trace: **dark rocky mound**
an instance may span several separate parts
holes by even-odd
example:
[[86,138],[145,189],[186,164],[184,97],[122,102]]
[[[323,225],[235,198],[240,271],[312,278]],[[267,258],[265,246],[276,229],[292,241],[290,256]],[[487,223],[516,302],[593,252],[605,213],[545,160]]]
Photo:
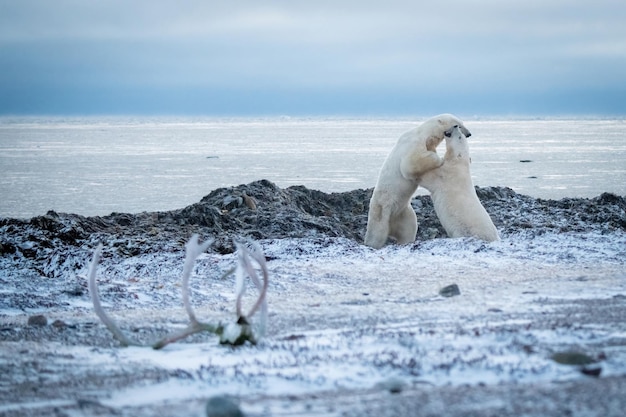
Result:
[[[27,258],[49,257],[52,249],[59,247],[91,247],[101,240],[122,255],[131,256],[146,252],[179,251],[193,233],[199,233],[202,239],[215,238],[214,249],[222,253],[232,252],[232,237],[243,236],[258,239],[300,237],[344,237],[362,243],[366,227],[371,189],[329,194],[299,186],[282,189],[269,181],[261,180],[249,184],[215,190],[197,203],[179,210],[133,214],[116,213],[106,216],[87,217],[53,212],[27,220],[11,219],[0,219],[0,255],[22,255]],[[574,232],[626,230],[626,200],[622,197],[606,193],[592,199],[569,198],[557,201],[536,199],[516,193],[505,187],[477,188],[478,195],[503,237],[520,232],[544,233],[548,231]],[[418,196],[412,202],[420,222],[417,240],[423,240],[445,237],[445,233],[436,216],[429,196]]]

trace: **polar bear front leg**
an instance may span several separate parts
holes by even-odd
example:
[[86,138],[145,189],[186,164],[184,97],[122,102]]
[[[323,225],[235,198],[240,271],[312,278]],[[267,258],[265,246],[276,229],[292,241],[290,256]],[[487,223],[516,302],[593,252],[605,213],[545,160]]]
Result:
[[401,175],[408,180],[419,181],[421,177],[424,173],[440,167],[443,163],[443,159],[434,151],[415,151],[403,157],[400,164]]
[[364,244],[376,249],[382,248],[386,243],[389,236],[390,212],[384,208],[381,204],[371,201],[368,216],[368,220]]
[[416,214],[409,203],[398,215],[391,219],[390,226],[390,236],[396,239],[396,243],[400,245],[411,243],[415,241],[418,227]]

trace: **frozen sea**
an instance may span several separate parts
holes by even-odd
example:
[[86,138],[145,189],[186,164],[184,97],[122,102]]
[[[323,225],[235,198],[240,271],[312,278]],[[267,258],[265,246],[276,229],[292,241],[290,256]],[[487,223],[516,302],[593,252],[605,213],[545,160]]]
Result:
[[[89,117],[73,118],[47,117],[2,117],[0,125],[0,217],[28,218],[51,210],[88,215],[103,215],[115,212],[163,211],[180,208],[196,202],[216,188],[267,179],[282,187],[301,185],[327,192],[334,192],[373,187],[384,159],[400,135],[421,122],[421,118],[178,118]],[[624,119],[497,119],[465,118],[465,124],[471,131],[472,176],[476,186],[508,186],[520,193],[543,198],[594,197],[605,191],[626,195],[626,124]]]

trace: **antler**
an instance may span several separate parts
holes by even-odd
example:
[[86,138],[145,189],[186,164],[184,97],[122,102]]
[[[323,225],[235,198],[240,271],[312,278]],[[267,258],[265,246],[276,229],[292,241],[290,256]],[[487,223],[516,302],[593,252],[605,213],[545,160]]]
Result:
[[175,342],[196,333],[204,331],[220,335],[223,331],[223,327],[221,323],[215,325],[208,323],[203,323],[198,321],[194,312],[190,301],[189,278],[193,270],[194,263],[198,256],[205,252],[213,241],[211,240],[206,241],[200,245],[198,238],[198,234],[194,234],[186,244],[186,256],[183,270],[182,299],[184,307],[189,317],[190,323],[186,328],[179,332],[175,332],[156,342],[151,346],[155,349],[160,349],[168,344]]
[[198,239],[198,235],[194,234],[186,245],[186,257],[183,272],[182,297],[184,306],[192,325],[194,324],[198,324],[196,317],[190,302],[189,291],[189,278],[193,269],[195,261],[202,253],[206,251],[212,242],[212,240],[205,241],[204,243],[200,244]]
[[89,268],[88,279],[88,286],[96,314],[114,336],[123,346],[137,345],[125,336],[115,323],[106,313],[102,307],[99,296],[98,288],[95,279],[97,265],[100,260],[102,251],[102,244],[99,244],[94,253],[92,261]]
[[[183,271],[182,298],[184,307],[189,317],[190,323],[185,329],[171,334],[149,345],[155,349],[158,349],[196,333],[206,331],[220,336],[220,343],[238,345],[249,341],[254,344],[257,340],[247,318],[253,316],[257,310],[261,308],[261,322],[259,336],[264,336],[267,317],[267,307],[266,296],[269,275],[263,253],[259,245],[253,242],[250,244],[252,250],[248,249],[245,245],[237,243],[238,252],[237,277],[237,298],[236,307],[238,319],[236,324],[229,324],[225,326],[220,323],[216,325],[198,321],[190,301],[189,280],[196,258],[209,248],[212,241],[198,243],[198,235],[194,234],[186,245],[186,257]],[[122,346],[142,346],[142,344],[133,341],[125,335],[103,309],[100,301],[96,278],[96,269],[102,253],[102,245],[98,245],[89,268],[89,287],[96,314]],[[252,281],[258,289],[260,294],[256,302],[246,317],[241,314],[241,301],[245,288],[245,274],[249,275]],[[262,285],[250,259],[254,259],[261,269],[264,280]],[[231,275],[231,271],[225,275]]]
[[[235,242],[238,253],[238,263],[235,271],[236,281],[236,291],[237,295],[236,304],[236,313],[238,317],[237,323],[226,326],[220,339],[221,343],[237,345],[243,343],[247,340],[252,343],[256,343],[256,339],[252,330],[249,319],[261,308],[261,316],[258,333],[261,338],[265,334],[267,318],[267,300],[266,296],[269,280],[269,275],[266,263],[265,257],[259,245],[255,242],[250,242],[247,246],[242,242]],[[245,292],[245,277],[247,273],[259,292],[259,296],[247,315],[242,314],[242,299]],[[260,280],[250,258],[254,259],[260,268],[263,276],[263,284]]]

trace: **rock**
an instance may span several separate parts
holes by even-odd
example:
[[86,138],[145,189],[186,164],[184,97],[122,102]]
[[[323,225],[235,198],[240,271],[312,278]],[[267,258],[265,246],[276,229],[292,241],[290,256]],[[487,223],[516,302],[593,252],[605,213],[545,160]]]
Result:
[[0,242],[0,255],[10,254],[14,254],[17,252],[17,248],[13,245],[11,243],[5,242]]
[[460,290],[457,284],[452,284],[442,288],[439,292],[439,294],[444,297],[451,297],[461,295]]
[[406,388],[407,384],[404,380],[396,377],[392,377],[387,379],[376,384],[376,388],[382,389],[394,394],[400,393]]
[[78,285],[75,286],[71,287],[70,287],[65,290],[63,290],[64,293],[69,295],[71,296],[78,297],[83,295],[85,293],[84,292],[83,288]]
[[584,353],[576,352],[557,352],[552,355],[551,358],[554,361],[560,364],[569,365],[587,365],[597,362],[592,358]]
[[583,367],[580,372],[584,374],[585,375],[595,377],[599,377],[602,371],[602,367]]
[[598,361],[584,353],[571,351],[564,352],[560,352],[554,353],[550,358],[557,363],[564,365],[579,366],[579,371],[586,376],[599,377],[602,371],[601,367],[595,365]]
[[231,210],[240,207],[243,203],[243,198],[239,196],[231,195],[227,195],[229,196],[224,197],[222,201],[222,209],[227,210]]
[[47,318],[43,315],[33,315],[28,318],[28,322],[27,322],[29,326],[46,326],[47,324]]
[[229,398],[225,396],[215,396],[208,400],[205,408],[206,416],[209,417],[244,417],[243,413],[235,402]]
[[54,327],[60,329],[68,327],[67,323],[59,319],[58,319],[51,323],[51,325]]
[[[231,253],[235,248],[223,242],[231,242],[234,237],[248,237],[256,240],[265,239],[328,237],[343,237],[362,244],[366,228],[369,202],[373,189],[362,189],[338,193],[326,193],[301,186],[294,186],[282,189],[266,179],[238,186],[216,189],[196,203],[181,209],[164,212],[146,212],[134,214],[114,213],[107,216],[86,217],[78,215],[52,212],[28,220],[0,218],[0,256],[23,255],[40,270],[46,270],[52,252],[69,248],[94,247],[100,242],[119,242],[115,247],[119,254],[126,257],[165,251],[184,251],[184,244],[194,232],[204,239],[215,238],[212,250],[221,253]],[[568,198],[560,200],[542,200],[519,194],[507,187],[476,187],[476,193],[504,239],[508,235],[522,233],[537,235],[548,232],[597,232],[626,231],[626,198],[607,193],[592,199]],[[447,237],[436,215],[429,195],[415,197],[411,202],[418,219],[417,242]]]

